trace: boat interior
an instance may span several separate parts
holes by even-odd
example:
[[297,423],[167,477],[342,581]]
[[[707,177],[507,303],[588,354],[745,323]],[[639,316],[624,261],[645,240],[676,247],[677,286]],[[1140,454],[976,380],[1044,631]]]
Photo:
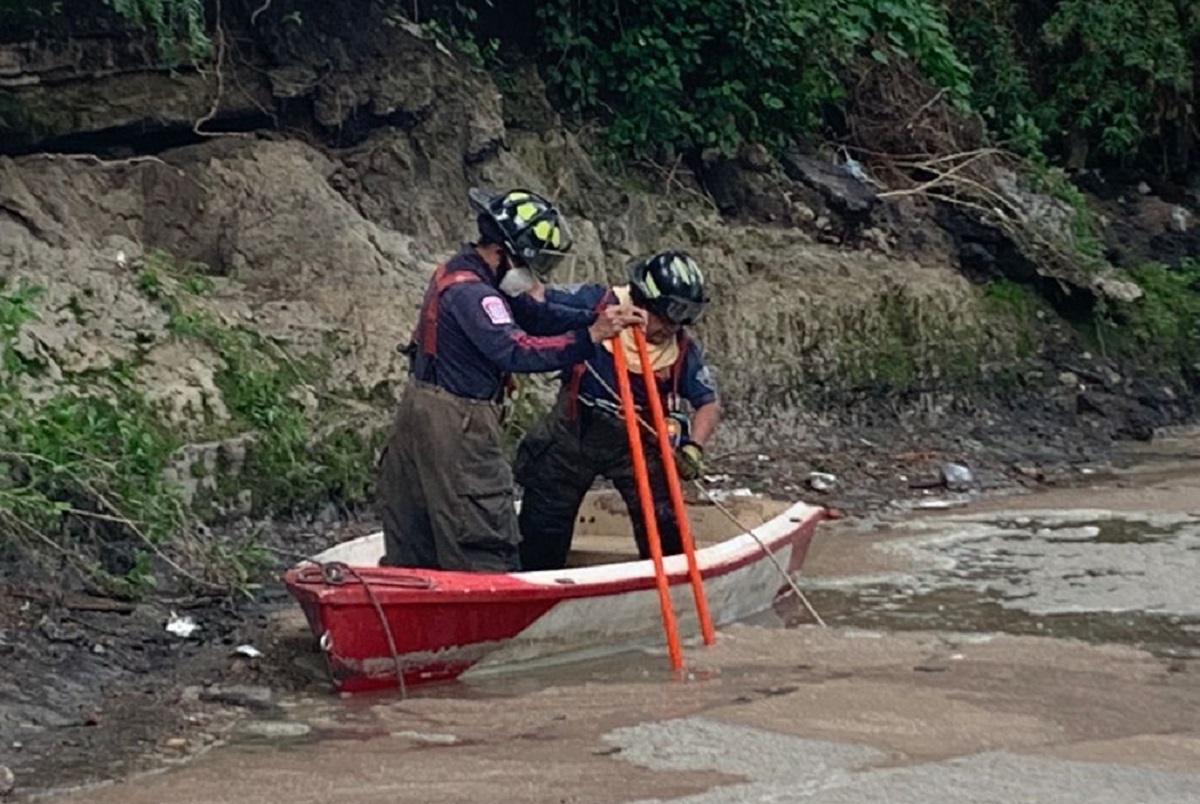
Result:
[[[589,493],[581,506],[577,519],[567,566],[578,567],[638,560],[630,516],[622,499],[614,489],[598,489]],[[763,524],[785,511],[793,502],[757,497],[731,495],[721,500],[721,507],[706,499],[688,499],[689,523],[697,549],[723,541]],[[633,515],[640,516],[640,510]]]
[[[581,506],[577,520],[567,566],[573,568],[638,560],[638,555],[632,529],[632,521],[622,499],[615,490],[602,488],[589,492]],[[794,502],[753,496],[731,495],[721,499],[720,506],[694,495],[685,498],[688,506],[690,526],[697,549],[724,541],[770,521],[788,509]],[[322,553],[319,559],[327,561],[342,561],[351,565],[377,566],[382,555],[382,533],[341,543]]]

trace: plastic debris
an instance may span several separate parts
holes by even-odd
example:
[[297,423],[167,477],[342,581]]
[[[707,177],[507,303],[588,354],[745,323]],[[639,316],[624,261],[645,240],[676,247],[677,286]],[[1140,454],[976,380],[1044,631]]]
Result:
[[971,485],[975,479],[971,470],[967,467],[960,464],[952,463],[944,463],[941,468],[942,477],[947,487],[951,489],[959,489]]
[[955,499],[938,498],[934,499],[924,499],[916,502],[913,507],[919,509],[931,510],[946,509],[964,506],[968,504],[969,500],[963,499]]
[[810,472],[807,479],[808,486],[814,490],[821,492],[826,492],[836,487],[838,480],[836,476],[830,473],[818,472]]
[[201,627],[190,617],[180,617],[173,610],[166,626],[167,631],[172,634],[186,639]]
[[757,496],[753,491],[748,488],[738,488],[730,490],[726,489],[716,490],[710,490],[706,493],[710,498],[718,502],[723,502],[732,497],[753,497]]
[[250,658],[258,658],[262,656],[262,652],[253,646],[248,644],[243,644],[236,647],[234,652],[238,655]]

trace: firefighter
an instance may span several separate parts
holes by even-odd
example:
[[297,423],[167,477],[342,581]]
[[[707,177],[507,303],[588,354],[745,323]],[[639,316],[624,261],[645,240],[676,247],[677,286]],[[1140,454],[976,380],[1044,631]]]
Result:
[[476,212],[479,237],[437,267],[428,284],[416,328],[407,349],[410,374],[378,468],[377,497],[385,538],[383,565],[471,571],[513,572],[519,569],[518,530],[514,505],[512,474],[502,450],[501,404],[512,373],[557,371],[593,357],[598,344],[646,318],[630,305],[604,305],[587,311],[540,303],[526,296],[510,301],[500,290],[530,284],[533,276],[544,278],[572,245],[566,223],[551,201],[531,191],[515,190],[494,196],[473,188],[469,198]]
[[[513,473],[524,490],[519,519],[522,569],[562,569],[569,553],[575,519],[584,496],[597,476],[607,477],[620,493],[631,515],[639,554],[644,559],[650,555],[639,505],[632,461],[618,398],[611,341],[562,374],[562,384],[554,407],[520,442]],[[684,330],[699,319],[709,302],[700,268],[685,251],[664,251],[631,264],[628,284],[610,288],[596,283],[572,287],[538,286],[533,294],[555,305],[597,310],[612,304],[632,304],[647,313],[646,336],[655,379],[676,447],[675,459],[682,479],[698,479],[704,472],[704,445],[718,425],[720,410],[716,382],[698,344]],[[664,555],[680,553],[682,547],[655,435],[642,431],[656,517]],[[631,330],[621,333],[635,405],[643,422],[651,423],[640,359]]]

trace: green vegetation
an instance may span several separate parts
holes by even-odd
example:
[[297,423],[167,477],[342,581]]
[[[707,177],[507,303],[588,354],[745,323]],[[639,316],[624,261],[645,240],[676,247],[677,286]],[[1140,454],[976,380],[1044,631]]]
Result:
[[905,397],[924,392],[951,394],[970,393],[986,388],[990,393],[1026,381],[1025,370],[1051,335],[1041,315],[1047,305],[1028,287],[1006,281],[994,281],[985,287],[977,319],[943,307],[936,298],[925,297],[899,285],[880,295],[877,306],[846,326],[844,336],[838,337],[824,376],[809,379],[809,400],[816,405],[842,404],[857,398],[894,398],[899,406]]
[[1047,151],[1079,168],[1092,163],[1092,154],[1124,164],[1141,155],[1161,169],[1175,167],[1189,126],[1195,124],[1196,66],[1200,61],[1200,7],[1190,0],[1147,0],[1135,4],[1113,0],[1060,0],[1054,3],[1010,2],[1006,0],[950,0],[952,28],[960,53],[976,68],[972,105],[984,115],[995,133],[1030,156]]
[[1169,374],[1195,377],[1200,376],[1200,259],[1184,259],[1176,269],[1157,263],[1146,264],[1130,273],[1144,291],[1143,297],[1129,304],[1104,305],[1095,318],[1094,333],[1097,347],[1114,357],[1138,362],[1143,369],[1154,368]]
[[162,473],[179,442],[162,423],[133,382],[129,366],[122,366],[99,379],[82,378],[72,387],[54,391],[48,399],[37,399],[38,380],[46,366],[17,349],[23,324],[37,317],[35,305],[41,289],[23,284],[0,291],[0,349],[4,350],[0,376],[0,520],[9,539],[43,541],[107,586],[131,593],[155,584],[149,566],[171,538],[187,527],[177,491],[167,486]]
[[[659,159],[712,147],[730,150],[749,140],[779,147],[833,136],[852,140],[845,101],[857,93],[865,65],[911,65],[960,112],[980,117],[994,140],[1025,155],[1075,167],[1136,162],[1170,173],[1195,162],[1196,101],[1200,59],[1200,6],[1191,0],[1050,0],[766,0],[752,4],[736,0],[553,0],[517,7],[488,0],[383,0],[381,11],[389,25],[416,23],[501,77],[513,59],[536,63],[562,110],[581,122],[600,122],[610,143],[627,157]],[[0,28],[16,36],[61,33],[77,21],[115,16],[152,34],[165,61],[202,63],[211,58],[214,19],[206,18],[203,0],[94,0],[66,13],[63,1],[0,0]],[[259,9],[254,25],[287,28],[305,25],[304,0]],[[246,24],[252,10],[231,5],[221,10],[223,24]]]
[[[308,409],[322,370],[321,362],[292,359],[280,346],[247,329],[227,325],[195,306],[198,295],[212,291],[211,278],[194,272],[198,266],[176,267],[167,254],[151,253],[137,279],[138,289],[168,312],[170,336],[204,343],[221,361],[215,380],[230,417],[225,422],[206,414],[189,440],[220,439],[243,433],[253,434],[241,471],[216,477],[216,493],[188,500],[180,485],[167,480],[177,463],[184,436],[144,394],[135,378],[136,365],[124,364],[102,373],[67,376],[53,384],[45,380],[46,366],[21,346],[23,325],[36,318],[40,289],[25,284],[0,288],[0,525],[14,543],[39,542],[113,593],[137,595],[157,586],[160,571],[170,568],[178,581],[235,591],[244,589],[266,555],[252,542],[236,547],[198,540],[194,532],[201,519],[231,508],[242,491],[250,490],[254,509],[263,514],[311,509],[326,502],[353,503],[367,498],[379,435],[331,425],[346,414],[335,399],[322,399],[320,419]],[[204,477],[204,466],[184,467],[193,478]]]
[[204,0],[94,0],[90,9],[83,3],[71,3],[65,0],[0,0],[0,31],[4,37],[38,37],[58,35],[78,29],[85,30],[92,22],[122,20],[153,35],[159,58],[169,65],[176,65],[186,61],[201,63],[212,55],[212,43],[206,29]]
[[1200,60],[1200,7],[1190,0],[1013,2],[1002,0],[774,0],[752,4],[727,0],[548,0],[529,9],[496,8],[491,1],[437,0],[421,4],[422,18],[503,73],[498,57],[508,54],[536,62],[563,111],[603,124],[609,141],[628,156],[661,158],[712,146],[730,150],[746,140],[782,147],[792,142],[850,135],[843,114],[866,64],[912,65],[960,111],[981,118],[996,141],[1025,155],[1075,167],[1136,161],[1167,171],[1187,166],[1190,128],[1195,125],[1196,67]]
[[211,51],[211,42],[205,31],[204,5],[202,0],[104,0],[112,9],[135,25],[148,30],[154,34],[160,55],[168,64],[175,64],[187,60],[201,61],[209,56]]

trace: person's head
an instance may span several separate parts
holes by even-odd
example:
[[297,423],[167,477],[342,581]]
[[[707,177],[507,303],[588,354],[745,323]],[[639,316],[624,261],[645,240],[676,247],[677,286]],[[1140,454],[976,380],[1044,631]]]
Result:
[[702,315],[709,301],[705,291],[703,274],[691,256],[682,251],[671,250],[659,252],[631,264],[629,270],[631,301],[648,312],[647,341],[658,344],[664,343],[677,333],[680,327],[696,323]]
[[544,280],[572,246],[572,240],[565,221],[552,202],[540,195],[527,190],[515,189],[498,195],[494,195],[473,187],[469,192],[470,202],[477,212],[477,222],[480,238],[477,245],[481,247],[498,247],[501,260],[497,268],[497,275],[502,281],[510,270],[519,269],[531,272]]

